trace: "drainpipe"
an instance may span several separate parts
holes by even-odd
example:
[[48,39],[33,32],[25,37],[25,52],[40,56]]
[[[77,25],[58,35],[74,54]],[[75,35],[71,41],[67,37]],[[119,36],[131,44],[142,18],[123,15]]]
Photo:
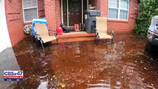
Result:
[[87,0],[87,12],[89,9],[89,5],[88,7],[89,3],[89,0]]
[[61,0],[61,13],[62,25],[64,23],[63,18],[63,0]]
[[84,16],[83,7],[83,0],[82,1],[82,26],[83,24],[83,16],[84,18],[83,14]]
[[69,10],[69,5],[68,0],[67,1],[67,26],[71,25],[69,23],[69,13],[70,15]]

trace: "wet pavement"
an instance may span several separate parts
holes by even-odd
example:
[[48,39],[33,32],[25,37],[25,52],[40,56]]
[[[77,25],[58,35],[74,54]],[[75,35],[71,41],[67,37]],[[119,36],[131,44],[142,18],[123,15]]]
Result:
[[19,68],[24,71],[24,79],[21,81],[11,85],[6,89],[158,89],[158,62],[152,58],[146,55],[145,48],[146,42],[145,40],[137,39],[132,35],[126,34],[117,35],[115,39],[115,43],[111,45],[110,42],[99,41],[87,42],[65,43],[66,44],[47,45],[44,51],[34,42],[29,38],[27,38],[19,44],[14,48],[16,59]]

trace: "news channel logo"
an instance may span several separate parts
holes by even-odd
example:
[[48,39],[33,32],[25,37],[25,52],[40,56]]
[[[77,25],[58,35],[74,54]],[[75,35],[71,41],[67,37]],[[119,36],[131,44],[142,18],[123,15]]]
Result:
[[19,81],[23,80],[23,71],[21,70],[6,70],[2,71],[2,77],[4,81]]

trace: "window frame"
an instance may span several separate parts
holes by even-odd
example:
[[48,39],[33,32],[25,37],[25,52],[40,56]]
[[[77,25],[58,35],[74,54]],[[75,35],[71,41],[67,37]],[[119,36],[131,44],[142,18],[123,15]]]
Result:
[[[118,5],[119,3],[118,8],[110,7],[109,4],[109,0],[108,1],[108,20],[112,20],[123,21],[128,21],[129,20],[130,6],[130,0],[128,0],[128,9],[121,8],[121,0],[117,0],[119,1]],[[118,18],[110,18],[109,15],[109,9],[115,9],[116,10],[117,9],[118,10],[117,17]],[[127,11],[127,19],[122,19],[120,18],[120,14],[121,10],[126,11]]]
[[26,21],[24,12],[26,11],[24,10],[37,9],[37,18],[39,18],[38,5],[38,0],[36,0],[37,4],[37,6],[25,7],[24,6],[24,0],[22,0],[22,5],[23,15],[23,19],[24,23],[28,23],[32,22],[32,20],[30,21]]

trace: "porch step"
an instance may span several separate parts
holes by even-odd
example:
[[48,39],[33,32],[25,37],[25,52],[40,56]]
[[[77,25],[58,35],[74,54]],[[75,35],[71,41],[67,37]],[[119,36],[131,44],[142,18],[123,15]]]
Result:
[[70,42],[75,42],[88,41],[92,41],[96,39],[96,34],[92,33],[94,34],[90,34],[86,32],[72,32],[68,33],[64,33],[63,35],[57,37],[58,41],[57,39],[57,43],[61,43]]

